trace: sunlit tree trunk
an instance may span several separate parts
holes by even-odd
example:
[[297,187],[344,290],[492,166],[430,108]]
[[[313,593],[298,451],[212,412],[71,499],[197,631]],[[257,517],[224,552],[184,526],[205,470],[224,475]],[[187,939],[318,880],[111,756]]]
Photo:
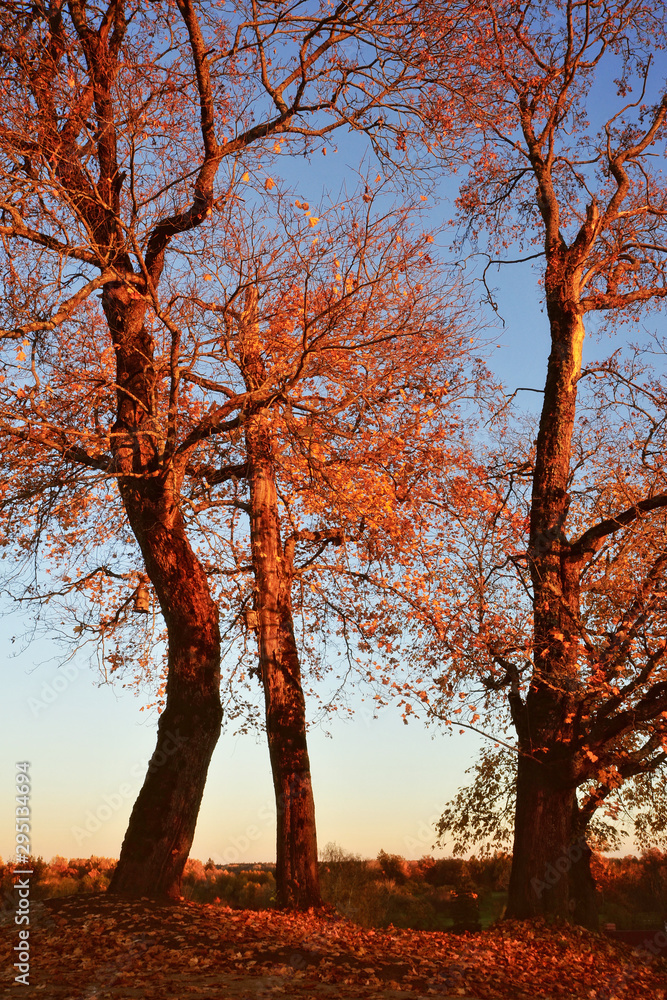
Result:
[[[277,808],[276,890],[278,907],[306,909],[322,905],[319,884],[315,814],[306,732],[306,714],[299,658],[294,633],[291,597],[293,571],[291,555],[282,544],[273,460],[270,415],[263,406],[248,410],[245,419],[246,456],[250,494],[250,528],[260,669],[265,701],[267,734]],[[256,323],[256,296],[248,296],[242,331],[245,374],[248,390],[258,389],[262,381],[262,367]]]
[[[519,757],[517,780],[517,800],[514,843],[507,916],[524,919],[540,916],[571,920],[593,929],[597,926],[597,907],[594,881],[590,869],[591,852],[580,822],[575,789],[558,781],[558,768],[534,760],[528,755]],[[562,762],[562,770],[566,770],[568,762]]]
[[578,823],[576,789],[582,780],[575,761],[579,750],[573,738],[573,721],[580,694],[580,567],[570,561],[565,528],[570,499],[567,491],[584,333],[583,319],[576,300],[576,272],[572,266],[573,254],[563,245],[549,247],[546,288],[552,343],[536,449],[531,507],[529,560],[533,591],[533,675],[523,708],[516,716],[519,756],[513,861],[507,915],[522,918],[537,916],[558,917],[596,926],[594,886],[589,867],[590,852]]
[[133,521],[141,515],[144,530],[138,531],[149,575],[159,597],[168,632],[168,676],[165,707],[159,721],[157,742],[141,792],[136,800],[109,891],[135,897],[178,898],[183,869],[190,852],[210,760],[219,737],[222,717],[219,689],[220,681],[220,640],[217,608],[209,593],[205,577],[185,537],[179,516],[169,529],[155,522],[149,503],[134,512]]
[[109,891],[129,896],[178,899],[183,869],[190,850],[210,760],[220,733],[222,714],[220,698],[220,638],[217,607],[211,596],[206,576],[188,541],[178,499],[181,486],[178,463],[158,464],[165,449],[155,420],[153,356],[152,340],[144,327],[144,305],[135,301],[126,287],[107,286],[102,299],[117,357],[117,419],[111,434],[121,498],[131,526],[143,554],[146,570],[154,587],[168,631],[168,676],[165,707],[159,722],[157,743],[143,786],[135,804]]

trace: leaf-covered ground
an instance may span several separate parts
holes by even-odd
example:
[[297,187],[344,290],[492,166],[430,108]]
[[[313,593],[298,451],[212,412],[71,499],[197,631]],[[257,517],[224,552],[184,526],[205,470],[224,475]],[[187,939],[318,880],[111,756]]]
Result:
[[[664,1000],[667,994],[667,961],[575,928],[509,922],[480,934],[460,935],[399,930],[367,930],[335,916],[245,911],[184,902],[172,907],[158,907],[147,901],[125,902],[102,895],[62,897],[32,906],[30,940],[30,986],[35,995],[48,1000],[131,1000],[174,1000],[186,997],[233,998],[237,1000],[367,998],[382,1000],[473,997],[482,1000],[545,1000],[567,998],[594,1000]],[[0,941],[0,985],[12,988],[18,929],[11,919],[2,925]]]

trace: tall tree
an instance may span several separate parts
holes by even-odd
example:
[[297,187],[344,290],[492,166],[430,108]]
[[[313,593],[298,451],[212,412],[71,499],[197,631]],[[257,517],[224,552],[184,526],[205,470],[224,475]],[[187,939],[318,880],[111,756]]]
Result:
[[[305,150],[340,125],[368,129],[376,104],[409,82],[392,49],[407,23],[401,11],[382,3],[268,11],[238,5],[223,22],[216,4],[143,4],[112,0],[100,7],[80,0],[47,3],[4,3],[0,12],[0,56],[6,81],[3,123],[0,127],[4,300],[2,339],[31,345],[34,378],[23,372],[9,391],[27,406],[12,434],[29,449],[51,448],[67,467],[73,463],[116,480],[123,509],[156,593],[168,633],[168,679],[155,752],[130,821],[111,889],[127,895],[176,896],[193,834],[209,761],[220,731],[220,640],[217,609],[206,574],[189,538],[182,510],[182,488],[189,453],[202,438],[225,432],[240,400],[214,405],[183,438],[179,432],[181,330],[169,321],[169,303],[183,294],[173,256],[184,237],[214,220],[218,201],[233,197],[245,155],[249,168],[253,148],[266,159],[292,137]],[[109,347],[103,363],[113,369],[114,399],[105,398],[107,424],[91,413],[94,428],[32,428],[51,391],[36,375],[40,359],[54,366],[65,345],[51,333],[67,333],[71,351],[87,340],[81,326],[92,323]],[[230,165],[220,188],[216,181],[223,161]],[[81,401],[65,404],[72,415]],[[101,292],[101,316],[94,293]]]
[[[346,585],[357,599],[369,587],[369,574],[353,570],[371,544],[396,547],[409,511],[415,520],[411,538],[419,536],[415,505],[388,477],[411,461],[416,478],[424,474],[426,450],[431,468],[442,450],[439,414],[447,412],[450,443],[444,462],[456,451],[457,403],[474,374],[460,335],[469,324],[460,317],[466,299],[447,283],[427,253],[432,235],[419,229],[408,208],[375,215],[373,182],[367,183],[357,206],[354,199],[315,218],[308,203],[267,196],[283,226],[233,221],[238,212],[231,206],[226,238],[207,252],[207,265],[215,274],[209,294],[188,302],[189,324],[199,331],[200,349],[183,368],[182,379],[209,392],[242,398],[234,440],[202,442],[191,472],[200,530],[207,537],[212,561],[227,576],[252,569],[253,591],[240,597],[257,636],[265,713],[278,816],[276,885],[279,904],[305,908],[319,903],[315,814],[306,735],[306,710],[301,659],[294,619],[294,587],[299,614],[310,616],[305,581],[326,570],[330,581],[326,598],[340,627]],[[321,612],[307,628],[323,635]],[[322,556],[333,548],[341,554],[322,563]],[[439,429],[423,432],[424,414],[428,423]],[[459,305],[448,305],[453,295],[460,295]],[[373,580],[370,586],[377,594],[383,587]],[[375,625],[379,637],[389,626]],[[241,522],[248,516],[247,536]],[[395,510],[404,507],[400,523]],[[350,607],[346,616],[359,619]]]
[[[612,789],[634,774],[649,772],[663,763],[667,690],[661,596],[664,587],[665,553],[659,541],[666,492],[660,477],[647,480],[639,460],[622,491],[610,489],[608,473],[598,467],[598,486],[581,472],[586,439],[574,433],[581,382],[586,316],[634,317],[642,305],[659,302],[667,295],[667,190],[655,161],[655,150],[665,148],[667,100],[652,68],[652,53],[665,44],[665,6],[629,1],[615,4],[486,2],[466,32],[476,43],[471,55],[485,103],[465,94],[461,112],[478,132],[479,144],[458,201],[469,235],[487,229],[495,245],[522,244],[540,264],[551,343],[542,407],[534,450],[504,464],[504,488],[488,501],[492,519],[482,516],[487,538],[476,547],[493,555],[471,579],[477,593],[478,629],[466,647],[487,671],[487,687],[505,692],[517,740],[518,764],[514,849],[508,913],[519,918],[549,913],[594,926],[597,918],[585,834],[591,815]],[[514,547],[506,512],[521,476],[529,475],[530,491],[526,497],[527,545]],[[511,620],[497,599],[513,590],[521,606],[521,587],[530,597],[529,633],[519,609]],[[629,462],[637,443],[619,434],[612,468]],[[615,75],[618,99],[612,111],[603,87]],[[626,561],[632,572],[600,574],[605,556],[615,568]],[[506,582],[513,567],[519,572],[518,589]]]

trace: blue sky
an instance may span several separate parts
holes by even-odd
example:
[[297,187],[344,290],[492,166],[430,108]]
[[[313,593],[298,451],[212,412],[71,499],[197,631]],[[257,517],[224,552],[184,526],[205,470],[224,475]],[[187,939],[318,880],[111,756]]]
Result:
[[[99,685],[99,677],[83,655],[59,666],[61,650],[43,637],[20,650],[31,625],[6,600],[0,626],[2,685],[6,707],[6,723],[0,735],[3,765],[0,777],[0,800],[8,805],[0,811],[0,856],[7,858],[13,851],[13,786],[15,761],[30,760],[32,781],[32,852],[49,858],[57,854],[69,857],[118,856],[129,815],[155,743],[156,715],[141,711],[142,699],[122,688]],[[324,728],[313,728],[309,738],[320,847],[333,840],[348,851],[374,857],[380,849],[412,858],[433,852],[434,822],[465,778],[464,771],[473,762],[481,739],[473,734],[452,735],[414,720],[405,726],[397,710],[388,707],[373,720],[369,702],[353,691],[354,717],[348,720],[333,718]],[[214,754],[191,856],[224,863],[275,859],[275,811],[267,746],[262,734],[237,736],[224,732]],[[500,301],[507,324],[491,350],[494,367],[512,390],[517,385],[541,385],[547,348],[546,331],[537,302],[526,293],[527,281],[505,267]]]
[[[15,761],[30,760],[32,784],[32,851],[48,859],[57,854],[67,857],[117,857],[131,809],[155,743],[156,715],[141,711],[142,699],[129,691],[99,684],[99,677],[83,656],[59,666],[61,651],[42,637],[20,650],[30,626],[5,600],[0,626],[0,644],[5,723],[0,734],[2,769],[0,776],[0,857],[13,854],[13,790]],[[466,780],[464,770],[472,764],[481,741],[476,735],[426,727],[420,719],[403,725],[399,712],[389,706],[374,720],[368,703],[352,692],[356,713],[350,720],[334,718],[323,728],[312,729],[309,738],[320,847],[333,840],[348,851],[371,857],[381,849],[415,858],[433,852],[434,824],[446,802]],[[268,751],[262,734],[239,736],[224,732],[214,753],[191,856],[223,863],[275,860],[275,814]],[[519,385],[542,387],[548,350],[547,330],[529,265],[518,265],[497,275],[497,298],[507,327],[494,331],[490,362],[510,393]],[[522,405],[535,408],[541,396],[524,392]],[[594,357],[611,346],[592,341],[588,349]]]
[[[15,761],[30,761],[32,785],[32,852],[46,857],[118,856],[128,818],[155,742],[156,716],[140,712],[141,700],[126,690],[99,685],[99,678],[83,657],[58,666],[58,650],[43,637],[21,650],[29,625],[5,600],[0,625],[0,647],[5,720],[0,737],[2,768],[0,772],[0,854],[4,859],[14,853],[13,818]],[[333,719],[325,730],[314,728],[309,737],[320,847],[330,841],[363,856],[375,856],[380,849],[415,858],[432,851],[433,825],[446,801],[454,795],[474,759],[481,739],[473,734],[451,735],[415,720],[405,727],[397,711],[389,707],[376,720],[359,694],[351,694],[357,712],[351,720]],[[191,856],[221,862],[274,860],[275,854],[275,814],[268,753],[262,734],[236,737],[225,731],[214,754]],[[548,333],[531,264],[493,269],[489,274],[506,327],[489,328],[490,363],[509,393],[519,386],[543,388],[548,348]],[[342,144],[338,152],[330,148],[327,157],[292,165],[292,174],[301,194],[315,203],[322,184],[335,190],[349,168],[357,166],[350,145]],[[534,411],[539,404],[539,394],[523,393],[519,404]],[[610,351],[613,343],[587,346],[589,358]],[[448,213],[446,202],[432,210],[434,224]]]

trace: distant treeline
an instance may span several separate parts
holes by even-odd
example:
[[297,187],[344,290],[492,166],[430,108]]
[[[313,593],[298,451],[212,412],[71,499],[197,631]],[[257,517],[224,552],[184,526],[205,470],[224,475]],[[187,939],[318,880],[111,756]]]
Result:
[[[321,854],[320,873],[325,901],[341,914],[365,926],[461,931],[486,927],[501,916],[506,902],[511,856],[503,853],[466,859],[424,857],[414,862],[381,850],[376,859],[367,861],[330,843]],[[637,856],[613,857],[594,855],[594,873],[600,892],[601,923],[612,922],[620,929],[658,928],[667,918],[667,854],[652,849]],[[275,905],[274,865],[267,863],[223,865],[191,859],[187,862],[182,887],[183,897],[193,901],[247,909],[265,909]],[[57,856],[47,863],[41,858],[30,858],[32,893],[35,899],[107,890],[117,860],[99,857],[65,859]],[[4,911],[13,909],[13,864],[0,862],[0,883]]]

